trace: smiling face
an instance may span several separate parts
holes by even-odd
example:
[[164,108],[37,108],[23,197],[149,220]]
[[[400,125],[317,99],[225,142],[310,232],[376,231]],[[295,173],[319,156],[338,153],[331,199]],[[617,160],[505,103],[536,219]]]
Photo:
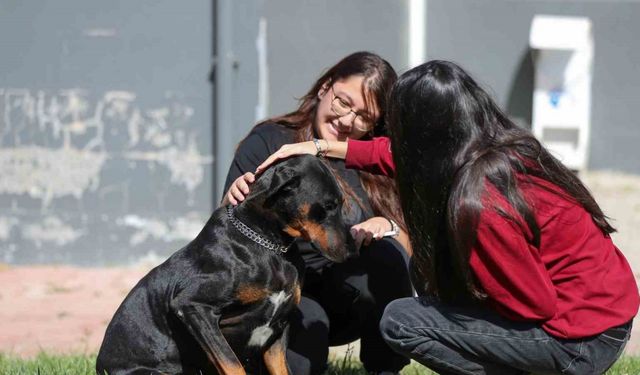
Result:
[[355,75],[344,79],[336,81],[331,85],[324,84],[318,93],[319,101],[314,121],[314,129],[320,138],[335,141],[344,141],[348,138],[358,139],[364,136],[372,129],[379,116],[379,110],[370,94],[366,88],[364,77],[359,75]]

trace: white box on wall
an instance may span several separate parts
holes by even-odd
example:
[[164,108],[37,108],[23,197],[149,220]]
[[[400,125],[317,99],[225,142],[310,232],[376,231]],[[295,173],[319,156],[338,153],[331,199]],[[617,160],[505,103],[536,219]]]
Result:
[[592,66],[594,50],[591,21],[587,18],[543,15],[538,15],[533,18],[530,35],[530,46],[534,51],[534,68],[535,72],[534,85],[532,124],[533,132],[544,145],[569,168],[580,171],[587,167],[590,124]]

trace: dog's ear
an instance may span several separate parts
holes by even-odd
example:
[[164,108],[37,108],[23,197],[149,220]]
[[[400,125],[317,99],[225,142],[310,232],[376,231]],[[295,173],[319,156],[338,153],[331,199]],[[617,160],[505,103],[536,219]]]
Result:
[[272,208],[278,200],[288,195],[293,194],[300,187],[301,177],[297,170],[286,165],[278,165],[274,168],[274,172],[269,182],[269,186],[266,192],[266,196],[263,207],[268,208]]

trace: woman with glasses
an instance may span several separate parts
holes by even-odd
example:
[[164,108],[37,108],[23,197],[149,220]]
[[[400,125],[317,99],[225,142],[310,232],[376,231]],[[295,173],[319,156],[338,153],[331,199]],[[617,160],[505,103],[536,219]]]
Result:
[[[407,270],[409,246],[394,184],[391,178],[346,169],[342,160],[328,160],[343,181],[347,196],[345,213],[350,231],[360,252],[359,257],[340,264],[333,263],[314,251],[311,243],[299,243],[298,247],[306,265],[302,300],[291,324],[287,360],[294,374],[321,374],[326,367],[329,346],[346,344],[360,338],[360,358],[365,368],[372,373],[396,373],[408,363],[407,359],[391,350],[383,340],[378,327],[384,309],[391,300],[412,295],[412,291]],[[358,52],[345,57],[320,77],[303,98],[295,111],[260,122],[239,145],[227,177],[223,203],[238,204],[249,191],[249,184],[254,181],[253,173],[261,162],[285,144],[306,141],[311,142],[319,155],[329,142],[351,139],[367,139],[387,133],[383,120],[387,94],[397,77],[390,64],[374,53]]]

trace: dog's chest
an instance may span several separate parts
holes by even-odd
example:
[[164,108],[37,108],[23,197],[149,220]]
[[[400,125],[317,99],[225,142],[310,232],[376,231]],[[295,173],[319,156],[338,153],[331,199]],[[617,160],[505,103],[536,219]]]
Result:
[[248,340],[247,345],[251,347],[263,347],[275,333],[275,330],[282,330],[282,322],[286,317],[291,309],[290,301],[293,297],[292,293],[287,294],[284,290],[279,292],[275,292],[268,296],[264,312],[264,320],[262,324],[254,328],[250,331],[250,336]]
[[224,311],[220,324],[223,334],[236,350],[252,352],[261,351],[276,339],[281,336],[288,322],[290,313],[300,301],[300,286],[298,282],[297,271],[289,262],[276,258],[276,259],[255,265],[253,277],[243,277],[234,288],[234,303]]
[[220,325],[223,334],[238,356],[243,361],[264,350],[282,335],[287,325],[289,316],[295,306],[297,297],[295,291],[282,290],[270,291],[268,295],[255,302],[245,306],[241,310],[229,315],[223,315]]

